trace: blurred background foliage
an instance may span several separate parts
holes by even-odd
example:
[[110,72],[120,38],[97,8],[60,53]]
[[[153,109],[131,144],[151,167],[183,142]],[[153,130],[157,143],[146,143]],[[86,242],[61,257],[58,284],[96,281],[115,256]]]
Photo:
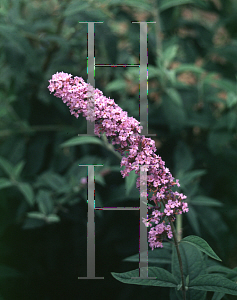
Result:
[[[148,24],[149,100],[149,133],[154,133],[157,150],[174,176],[180,180],[180,191],[187,195],[190,212],[184,215],[183,226],[183,235],[195,234],[205,239],[222,259],[225,267],[234,268],[237,264],[237,171],[237,63],[237,2],[229,0],[107,0],[101,1],[61,0],[1,0],[0,5],[0,235],[0,289],[1,299],[109,299],[142,299],[159,294],[161,299],[168,299],[169,291],[165,288],[125,285],[112,278],[110,272],[123,272],[138,268],[138,262],[122,261],[127,257],[138,253],[139,229],[139,211],[95,211],[96,245],[96,276],[103,276],[105,280],[78,280],[77,276],[86,276],[87,206],[87,184],[81,179],[87,176],[87,167],[78,167],[78,164],[102,164],[104,167],[95,167],[95,192],[96,206],[139,206],[139,193],[135,186],[135,175],[122,180],[120,173],[120,159],[102,138],[73,139],[79,134],[86,133],[86,120],[81,117],[77,119],[71,116],[67,107],[47,90],[48,81],[54,73],[62,71],[87,79],[87,24],[78,23],[84,21],[103,21],[103,24],[95,24],[95,64],[139,64],[139,25],[130,21],[156,21],[156,24]],[[96,87],[115,100],[129,115],[139,119],[139,68],[109,67],[96,67],[95,74]],[[169,258],[155,262],[170,269]],[[169,249],[158,253],[167,256]],[[151,263],[156,260],[152,255]],[[208,300],[213,296],[209,292]]]

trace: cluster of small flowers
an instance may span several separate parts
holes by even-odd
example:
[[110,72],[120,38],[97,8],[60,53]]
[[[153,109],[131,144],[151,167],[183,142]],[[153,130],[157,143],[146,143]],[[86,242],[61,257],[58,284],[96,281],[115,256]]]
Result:
[[[174,220],[174,216],[188,211],[187,203],[182,201],[187,197],[182,194],[177,192],[173,192],[171,188],[174,185],[180,186],[178,180],[175,182],[169,170],[160,156],[155,154],[156,151],[155,142],[149,138],[140,135],[142,127],[138,121],[132,117],[128,117],[127,112],[123,111],[112,99],[105,97],[101,91],[88,84],[80,77],[76,77],[72,78],[72,75],[62,72],[53,75],[48,88],[51,93],[54,92],[56,97],[62,98],[63,102],[69,107],[71,114],[78,118],[80,113],[88,120],[95,121],[95,134],[99,136],[104,132],[109,140],[113,145],[116,145],[115,149],[122,155],[121,166],[125,166],[125,169],[121,171],[123,178],[129,174],[133,169],[139,176],[140,166],[146,167],[147,175],[147,182],[148,192],[153,191],[153,196],[149,199],[154,201],[155,205],[161,209],[161,202],[164,207],[164,213],[155,209],[152,213],[153,217],[143,221],[151,227],[153,222],[157,225],[149,231],[149,242],[152,249],[156,247],[162,247],[162,240],[167,237],[172,238],[171,228],[169,222]],[[138,176],[136,185],[139,190],[143,179]]]

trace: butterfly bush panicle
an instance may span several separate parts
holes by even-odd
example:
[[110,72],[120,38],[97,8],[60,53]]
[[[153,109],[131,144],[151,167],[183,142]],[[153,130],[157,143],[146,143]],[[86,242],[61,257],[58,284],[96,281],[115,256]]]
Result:
[[[122,110],[112,99],[105,97],[99,89],[94,89],[91,85],[86,83],[81,77],[77,77],[72,78],[72,75],[62,72],[56,72],[49,81],[48,90],[57,97],[62,99],[65,104],[69,107],[71,114],[78,118],[81,113],[88,120],[95,121],[95,134],[99,136],[105,133],[110,143],[115,144],[115,150],[119,152],[122,156],[121,165],[125,167],[121,172],[123,178],[129,175],[133,169],[138,176],[136,186],[140,191],[140,184],[146,184],[148,191],[153,193],[150,199],[155,205],[151,207],[152,211],[151,216],[143,221],[146,226],[152,227],[149,232],[148,241],[152,250],[157,247],[163,247],[162,242],[166,238],[172,239],[172,233],[170,223],[174,221],[177,214],[181,214],[189,211],[187,203],[183,201],[187,197],[181,193],[172,190],[172,186],[176,185],[180,186],[178,180],[175,181],[168,168],[165,167],[165,163],[156,152],[155,141],[140,134],[142,127],[136,119],[128,116],[127,112]],[[140,165],[147,171],[147,181],[144,183],[144,178],[140,178]]]

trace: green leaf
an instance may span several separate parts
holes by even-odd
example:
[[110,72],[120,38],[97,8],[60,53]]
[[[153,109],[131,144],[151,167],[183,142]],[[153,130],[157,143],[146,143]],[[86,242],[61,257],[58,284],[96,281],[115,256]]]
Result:
[[106,185],[106,183],[104,177],[99,174],[96,174],[95,172],[95,182],[99,183],[104,186]]
[[[196,182],[191,182],[193,183],[189,186],[185,186],[187,187],[185,188],[184,189],[186,195],[187,193],[188,199],[190,199],[198,193],[200,188],[199,186],[199,182],[195,181]],[[198,236],[201,234],[197,234]],[[177,178],[179,178],[178,175]],[[186,201],[189,202],[189,200]]]
[[201,275],[196,278],[190,283],[189,288],[190,289],[194,289],[206,291],[210,291],[228,294],[235,295],[237,295],[237,284],[234,282],[222,276],[213,274],[208,274],[204,275]]
[[225,91],[229,92],[236,93],[236,84],[234,82],[227,79],[215,79],[215,74],[208,76],[207,77],[203,79],[203,82],[209,85],[213,85],[211,84],[217,85],[217,86]]
[[120,91],[125,89],[126,87],[126,83],[124,79],[118,79],[114,80],[112,82],[108,83],[105,90],[108,92],[115,91]]
[[45,215],[43,213],[36,211],[32,211],[34,212],[28,212],[27,215],[29,218],[42,219],[40,220],[44,219],[43,220],[45,219]]
[[180,95],[177,91],[176,89],[172,88],[167,88],[165,91],[172,101],[179,106],[182,106],[183,104],[182,99]]
[[188,64],[183,64],[174,69],[175,74],[177,75],[178,73],[189,72],[200,74],[204,73],[205,71],[205,70],[201,68],[194,65]]
[[217,207],[223,206],[223,203],[215,199],[205,196],[200,195],[200,196],[193,197],[190,202],[193,205],[210,206]]
[[178,45],[172,45],[168,47],[164,52],[162,56],[162,58],[164,62],[164,67],[167,68],[173,60],[175,57],[177,53],[178,49]]
[[[170,249],[170,244],[166,245],[168,243],[164,243],[164,248],[157,249],[153,250],[148,250],[148,260],[149,264],[170,264],[171,262],[171,252],[169,251]],[[135,262],[139,262],[139,253],[136,254],[131,256],[130,256],[124,259],[123,261]]]
[[55,191],[58,192],[64,188],[67,184],[65,178],[56,173],[52,172],[53,171],[48,171],[39,176],[39,177],[36,183],[36,187],[49,187]]
[[12,186],[13,184],[10,180],[2,177],[1,179],[0,177],[0,189],[1,189]]
[[186,243],[190,244],[194,246],[206,254],[214,259],[221,261],[222,261],[215,253],[212,249],[208,244],[206,241],[199,237],[197,236],[191,235],[186,237],[181,240],[181,243]]
[[3,279],[11,277],[16,277],[21,276],[21,273],[13,268],[8,266],[2,265],[1,263],[0,268],[0,278]]
[[216,266],[211,266],[207,268],[208,273],[223,273],[228,275],[229,274],[237,275],[237,270],[228,268],[223,266],[215,265]]
[[52,223],[59,222],[60,221],[60,217],[58,215],[54,214],[49,214],[46,218],[46,220],[47,222]]
[[170,85],[174,87],[175,88],[182,88],[179,81],[178,82],[173,68],[172,70],[166,69],[165,72],[167,79],[170,83]]
[[189,207],[189,211],[187,215],[187,217],[191,226],[196,234],[200,235],[201,234],[199,220],[198,221],[198,216],[194,208],[190,205]]
[[184,173],[184,175],[179,177],[180,183],[181,186],[184,187],[182,186],[187,186],[194,180],[195,180],[201,176],[205,174],[206,174],[206,170],[195,170],[188,172]]
[[70,147],[85,144],[91,143],[93,144],[97,144],[103,146],[104,146],[103,142],[98,138],[97,137],[85,136],[83,137],[76,137],[72,138],[69,140],[60,145],[60,147]]
[[227,117],[227,127],[229,130],[233,130],[236,126],[237,120],[237,116],[235,111],[233,111],[235,110],[231,111],[226,115]]
[[129,176],[125,177],[125,183],[126,195],[127,197],[135,184],[137,176],[137,174],[135,174],[135,170],[131,171],[129,174]]
[[[236,49],[237,43],[236,39],[232,39],[231,42],[221,47],[216,47],[214,48],[212,53],[215,54],[216,54],[222,58],[223,58],[230,63],[235,63],[237,58]],[[235,11],[235,8],[234,9]],[[234,26],[234,23],[233,24]]]
[[21,173],[24,167],[25,163],[24,161],[20,161],[14,168],[13,171],[13,175],[16,180],[18,180]]
[[162,73],[160,69],[152,65],[148,65],[148,77],[149,79],[154,78],[158,78]]
[[51,214],[53,211],[53,203],[52,199],[50,195],[50,192],[45,190],[40,190],[37,195],[36,198],[36,200],[38,204],[40,212],[41,212],[45,215]]
[[229,92],[228,94],[226,103],[228,108],[230,108],[235,105],[237,104],[237,97],[236,93],[232,92]]
[[[123,283],[142,285],[152,286],[171,287],[175,287],[179,284],[178,283],[175,277],[169,272],[164,269],[156,267],[151,267],[148,269],[148,273],[149,277],[156,277],[156,279],[130,279],[133,277],[139,277],[139,269],[123,273],[117,273],[111,272],[112,276],[119,281]],[[146,273],[146,268],[141,268],[141,274],[143,271],[145,275]]]
[[8,160],[3,157],[0,157],[0,165],[1,167],[9,177],[12,177],[13,171],[13,166]]
[[195,4],[195,1],[193,0],[182,0],[176,1],[178,0],[162,0],[159,6],[159,10],[162,11],[166,10],[167,9],[181,5],[190,4]]
[[215,209],[210,207],[204,207],[206,208],[202,210],[200,221],[202,223],[202,227],[205,228],[206,233],[213,237],[216,241],[218,240],[220,236],[224,236],[229,234],[229,229],[226,223],[223,219],[223,218],[222,214]]
[[121,167],[119,166],[109,166],[109,170],[112,172],[120,172],[121,171]]
[[[183,273],[185,278],[185,282],[188,282],[203,274],[206,274],[206,264],[201,251],[187,244],[180,244],[179,247],[183,268]],[[174,245],[172,248],[172,263],[171,265],[172,269],[172,273],[175,277],[179,278],[179,283],[181,283],[181,279],[179,261],[175,247]],[[206,293],[202,291],[197,291],[187,290],[187,299],[198,300],[205,300]],[[182,294],[181,290],[177,291],[176,289],[176,299],[182,299]]]
[[226,295],[223,293],[215,292],[212,298],[212,300],[220,300]]
[[33,189],[29,183],[21,182],[20,181],[17,185],[18,188],[22,193],[25,197],[25,198],[29,204],[29,205],[33,206],[35,202],[34,199],[34,194]]
[[[45,216],[42,214],[38,212],[39,216],[38,218],[36,217],[30,217],[26,219],[24,225],[21,227],[24,229],[32,229],[44,226],[46,224],[45,221]],[[41,214],[41,218],[40,216]]]

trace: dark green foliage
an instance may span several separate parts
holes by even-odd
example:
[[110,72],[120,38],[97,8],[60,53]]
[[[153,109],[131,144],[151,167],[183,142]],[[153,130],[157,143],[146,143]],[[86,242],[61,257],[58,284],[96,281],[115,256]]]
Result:
[[[95,24],[95,64],[139,64],[139,25],[130,21],[156,21],[160,24],[148,24],[149,94],[149,133],[155,133],[157,151],[173,174],[181,182],[180,190],[187,195],[190,210],[183,218],[183,236],[198,235],[207,241],[223,262],[222,270],[219,265],[211,266],[208,274],[223,272],[228,280],[236,281],[236,272],[229,273],[236,266],[237,234],[236,220],[237,216],[237,78],[237,36],[236,25],[237,5],[234,0],[153,0],[105,0],[101,1],[65,0],[2,0],[0,6],[0,235],[0,299],[123,299],[142,299],[159,295],[160,299],[180,297],[166,288],[125,285],[113,279],[110,272],[125,272],[139,268],[136,260],[122,260],[138,253],[139,226],[139,211],[95,211],[96,245],[96,276],[105,276],[104,280],[78,280],[77,276],[86,276],[87,187],[80,182],[81,178],[87,177],[87,169],[78,164],[99,164],[104,166],[95,168],[95,206],[128,207],[139,206],[139,193],[135,186],[135,174],[123,180],[119,172],[120,158],[104,138],[78,138],[78,134],[86,133],[87,124],[83,117],[73,118],[61,100],[50,94],[47,88],[49,80],[54,73],[62,71],[87,79],[87,24],[78,23],[84,21],[103,21],[103,24]],[[139,119],[139,68],[124,68],[96,67],[95,74],[96,87],[115,100],[129,115]],[[158,267],[166,267],[169,279],[177,273],[170,268],[171,255],[168,248],[167,253],[161,252],[158,258]],[[204,299],[207,290],[200,291],[192,287],[190,299]],[[220,299],[221,293],[225,290],[207,292],[207,299]],[[195,272],[201,272],[203,265],[195,266]],[[194,255],[203,257],[197,249]],[[186,267],[193,263],[187,259]],[[202,257],[199,263],[206,264]],[[183,256],[188,255],[183,248]],[[224,299],[233,299],[226,295]]]

